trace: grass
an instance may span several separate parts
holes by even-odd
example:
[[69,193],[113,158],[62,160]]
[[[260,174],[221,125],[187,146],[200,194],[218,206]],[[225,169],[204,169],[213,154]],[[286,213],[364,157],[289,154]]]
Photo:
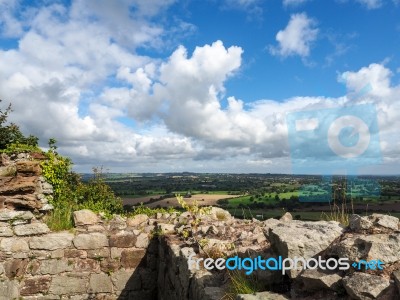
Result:
[[67,205],[63,207],[56,206],[54,209],[50,214],[46,216],[44,220],[48,227],[53,231],[57,231],[66,230],[74,228],[73,215],[73,205]]
[[260,290],[260,285],[257,280],[254,276],[248,276],[237,270],[232,271],[228,271],[228,274],[230,282],[228,290],[223,299],[232,300],[236,299],[236,296],[240,294],[254,294]]

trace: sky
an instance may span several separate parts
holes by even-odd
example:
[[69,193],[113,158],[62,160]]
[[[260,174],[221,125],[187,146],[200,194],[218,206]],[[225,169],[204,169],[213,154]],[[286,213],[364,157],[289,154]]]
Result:
[[[313,173],[335,172],[332,167],[339,158],[338,168],[344,172],[360,174],[400,174],[400,0],[114,0],[25,1],[21,0],[0,0],[0,97],[3,106],[11,102],[14,110],[10,119],[20,125],[24,133],[39,136],[41,147],[45,147],[49,138],[56,138],[60,154],[71,157],[77,172],[89,172],[95,166],[102,166],[110,172],[161,172],[302,173],[305,165],[314,162],[319,167]],[[357,151],[363,147],[363,133],[368,134],[369,149],[349,159],[333,149],[332,138]],[[290,125],[289,121],[307,115],[308,120],[292,123],[306,126],[307,134]],[[347,122],[349,113],[366,125],[367,132]],[[320,154],[327,149],[332,152],[328,155]],[[325,125],[316,128],[315,122]]]

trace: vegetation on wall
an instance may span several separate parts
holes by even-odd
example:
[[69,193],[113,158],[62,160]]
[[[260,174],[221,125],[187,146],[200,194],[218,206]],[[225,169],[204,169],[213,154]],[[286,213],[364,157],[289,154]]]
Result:
[[53,197],[48,201],[54,206],[54,210],[45,218],[51,229],[56,230],[68,229],[73,227],[72,211],[86,208],[96,212],[101,212],[105,217],[109,218],[114,214],[123,213],[123,207],[121,199],[117,197],[111,189],[104,181],[102,174],[102,168],[94,168],[94,173],[93,178],[86,183],[82,182],[79,175],[71,170],[72,166],[72,161],[67,157],[61,155],[57,152],[56,139],[49,139],[49,149],[45,152],[38,147],[38,138],[31,135],[25,138],[17,124],[8,122],[8,117],[11,111],[11,104],[4,110],[0,110],[0,151],[9,154],[40,152],[48,158],[41,163],[42,173],[45,178],[53,187],[54,192]]

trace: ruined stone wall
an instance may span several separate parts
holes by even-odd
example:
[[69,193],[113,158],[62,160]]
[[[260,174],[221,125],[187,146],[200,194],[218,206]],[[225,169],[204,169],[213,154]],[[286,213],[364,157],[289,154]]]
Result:
[[[350,216],[350,225],[346,227],[332,221],[307,222],[294,220],[288,212],[279,220],[271,219],[264,221],[234,219],[228,212],[214,207],[208,215],[202,216],[198,226],[193,227],[190,213],[156,214],[152,216],[140,215],[130,218],[117,216],[108,221],[88,210],[74,212],[75,228],[69,231],[53,232],[41,221],[42,212],[53,189],[41,178],[40,157],[22,155],[12,158],[2,155],[0,170],[0,300],[23,299],[31,300],[98,299],[180,300],[265,299],[400,299],[400,241],[399,218],[376,214],[362,217],[357,215]],[[292,270],[283,275],[279,271],[255,270],[253,274],[261,292],[254,295],[231,296],[231,283],[232,275],[225,271],[188,268],[188,258],[193,253],[196,258],[237,256],[244,257],[295,257],[314,258],[320,256],[324,259],[346,257],[353,261],[380,259],[386,264],[384,270],[322,270]]]
[[[309,222],[292,220],[288,214],[281,220],[270,219],[263,222],[255,220],[236,220],[227,213],[214,207],[211,215],[204,218],[189,238],[183,239],[181,233],[191,228],[188,221],[188,214],[157,214],[151,217],[142,214],[131,218],[115,217],[108,222],[87,209],[73,213],[76,226],[72,231],[52,232],[30,212],[0,209],[0,299],[49,299],[99,299],[220,300],[230,293],[230,276],[226,271],[213,271],[189,269],[188,258],[192,253],[197,257],[216,257],[238,255],[242,257],[303,257],[308,258],[321,256],[325,259],[332,257],[347,257],[355,261],[362,259],[380,259],[385,262],[385,270],[334,270],[327,272],[323,270],[293,270],[283,275],[278,271],[256,270],[254,274],[259,283],[260,292],[255,295],[238,295],[237,299],[399,299],[400,275],[400,243],[399,220],[394,217],[376,214],[368,217],[352,216],[350,226],[345,228],[336,222]],[[203,246],[199,249],[199,241],[204,241]]]
[[52,196],[53,190],[51,185],[45,181],[44,177],[40,175],[42,174],[40,163],[46,157],[42,154],[38,153],[22,153],[9,156],[1,152],[0,157],[0,209],[4,208],[13,209],[21,209],[35,211],[46,211],[52,208],[48,203],[49,198]]

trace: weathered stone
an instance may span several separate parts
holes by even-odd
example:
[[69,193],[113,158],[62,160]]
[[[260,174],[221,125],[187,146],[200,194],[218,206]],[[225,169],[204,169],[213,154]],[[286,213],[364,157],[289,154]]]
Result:
[[108,273],[117,271],[120,267],[120,263],[119,259],[114,259],[108,258],[100,261],[100,268],[102,272]]
[[367,274],[365,273],[357,272],[352,274],[352,276],[347,276],[343,279],[343,283],[346,290],[349,295],[354,299],[359,299],[363,300],[372,299],[395,299],[388,296],[393,294],[393,286],[391,286],[389,280],[379,276]]
[[148,234],[144,233],[141,233],[137,238],[135,246],[138,248],[147,248],[148,244],[149,244],[149,239]]
[[36,188],[36,184],[35,179],[37,178],[31,177],[14,177],[8,184],[0,186],[0,195],[11,195],[20,194],[31,193],[35,192]]
[[0,281],[0,300],[4,300],[17,299],[19,298],[19,286],[18,281],[14,280],[10,281],[8,280],[4,280],[6,281]]
[[40,162],[36,161],[18,161],[16,164],[16,168],[19,175],[28,176],[37,176],[41,175],[41,171]]
[[82,234],[78,235],[74,238],[73,242],[76,248],[79,249],[95,249],[102,248],[108,246],[108,241],[107,236],[101,233],[100,233],[94,232],[96,233]]
[[374,223],[380,226],[390,229],[394,230],[398,230],[399,228],[399,219],[396,217],[387,215],[379,214],[372,214],[372,216],[375,220],[375,222]]
[[17,238],[3,238],[0,243],[0,249],[1,251],[10,252],[25,252],[29,251],[29,247],[27,242],[25,239]]
[[87,231],[90,232],[102,232],[106,231],[106,228],[104,226],[97,224],[93,225],[88,225],[87,227]]
[[86,209],[82,210],[76,211],[73,213],[74,221],[75,225],[78,226],[87,225],[91,225],[95,224],[99,222],[99,218],[98,217],[95,213],[90,210]]
[[0,221],[4,221],[23,220],[30,220],[34,218],[34,215],[29,211],[17,211],[5,209],[1,209],[3,210],[0,210]]
[[128,218],[126,224],[127,222],[127,226],[132,227],[136,227],[143,224],[146,224],[149,218],[147,215],[143,214],[139,214],[131,218]]
[[50,288],[49,289],[49,294],[62,295],[78,293],[85,293],[87,290],[87,286],[88,280],[85,278],[80,277],[66,276],[60,275],[58,276],[54,276],[51,282]]
[[141,284],[140,277],[135,275],[132,271],[126,270],[120,270],[111,274],[111,279],[114,286],[117,291],[128,290],[138,290],[141,288]]
[[19,225],[14,227],[14,231],[16,235],[21,236],[37,235],[46,233],[50,232],[50,230],[46,224],[42,223],[30,223],[32,224]]
[[11,165],[7,166],[1,166],[0,169],[0,177],[16,176],[16,170],[17,172],[15,165]]
[[71,249],[65,249],[64,252],[64,257],[69,258],[86,258],[87,256],[87,252],[83,250]]
[[110,255],[112,259],[116,259],[121,257],[121,254],[124,249],[122,248],[111,247]]
[[231,214],[227,211],[221,208],[217,207],[212,207],[210,212],[210,216],[212,220],[223,221],[224,221],[228,220],[232,218]]
[[358,215],[354,214],[352,216],[351,214],[349,221],[349,228],[355,231],[364,230],[370,229],[373,225],[372,221],[367,218],[369,217],[362,217]]
[[72,271],[73,267],[65,260],[52,259],[48,260],[44,260],[42,261],[39,269],[39,273],[44,275],[47,274],[53,275],[68,271]]
[[288,222],[293,220],[293,216],[289,213],[291,212],[286,212],[279,220],[279,221],[284,222]]
[[80,272],[99,272],[100,268],[100,264],[98,261],[91,259],[79,259],[75,262],[74,266],[74,270]]
[[303,283],[307,291],[323,289],[327,289],[336,290],[340,287],[341,276],[336,273],[328,272],[323,272],[322,270],[312,269],[308,269],[303,271],[299,277]]
[[50,256],[52,259],[59,258],[57,259],[62,258],[64,257],[64,249],[57,249],[53,251],[51,251]]
[[87,257],[90,258],[96,259],[110,257],[110,249],[108,248],[101,248],[103,249],[89,250],[87,252]]
[[110,230],[122,230],[126,228],[127,226],[126,222],[126,218],[123,217],[119,215],[115,215],[111,221],[109,222]]
[[91,274],[89,281],[89,287],[88,291],[91,293],[108,293],[112,292],[113,288],[112,284],[111,279],[108,275],[104,274]]
[[33,295],[39,293],[47,293],[49,289],[51,280],[51,276],[35,276],[37,277],[28,278],[23,281],[21,286],[20,293],[22,296]]
[[[337,238],[343,233],[344,229],[338,222],[331,221],[329,222],[324,221],[310,222],[293,220],[295,221],[281,223],[269,229],[269,239],[271,242],[278,255],[280,255],[285,258],[302,257],[306,259],[313,257],[324,250]],[[292,269],[288,273],[291,278],[297,277],[299,270],[296,269]]]
[[22,276],[25,272],[29,261],[26,259],[14,259],[12,260],[7,260],[4,264],[5,273],[8,278],[13,279],[13,278]]
[[263,229],[264,233],[268,238],[270,230],[271,229],[275,227],[279,224],[282,223],[278,220],[273,218],[272,218],[265,220],[263,223]]
[[33,194],[16,194],[18,195],[9,196],[5,198],[4,205],[7,207],[13,207],[17,209],[28,209],[32,210],[41,208],[42,204],[41,202],[37,200],[36,196]]
[[49,183],[45,181],[43,181],[41,185],[42,193],[48,195],[48,194],[52,194],[53,192],[53,186]]
[[346,257],[353,261],[357,261],[361,259],[379,259],[386,263],[393,263],[400,260],[400,234],[377,234],[373,235],[355,234],[345,238],[328,250],[329,255],[335,255],[339,257]]
[[160,223],[162,224],[158,224],[158,227],[160,231],[164,234],[173,233],[175,232],[175,225],[171,224],[170,224]]
[[260,292],[253,294],[240,294],[236,296],[236,300],[282,300],[291,299],[283,295],[267,291],[264,292]]
[[0,237],[9,237],[13,236],[13,232],[10,226],[1,226],[0,229]]
[[144,258],[146,253],[145,250],[141,249],[135,249],[131,250],[126,250],[122,251],[121,256],[121,263],[122,267],[127,269],[131,268],[133,269],[137,268]]
[[51,233],[44,236],[38,237],[32,237],[29,243],[30,248],[33,249],[54,250],[57,249],[67,248],[70,246],[74,236],[73,234],[64,232],[60,232],[62,233]]
[[127,248],[135,246],[137,238],[136,237],[133,233],[123,232],[110,236],[110,246],[112,247]]

